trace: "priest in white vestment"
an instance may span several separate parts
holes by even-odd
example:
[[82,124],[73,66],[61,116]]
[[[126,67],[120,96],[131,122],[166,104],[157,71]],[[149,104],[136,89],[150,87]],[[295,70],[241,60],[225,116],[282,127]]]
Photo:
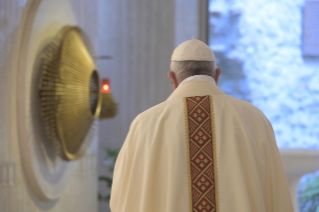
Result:
[[115,165],[110,204],[111,212],[293,212],[292,204],[285,173],[277,146],[272,125],[263,113],[250,103],[225,94],[217,85],[218,80],[221,70],[216,68],[214,53],[204,42],[194,39],[183,43],[174,50],[171,60],[171,71],[167,74],[173,83],[175,90],[166,101],[153,107],[138,115],[132,123],[125,141],[121,149]]

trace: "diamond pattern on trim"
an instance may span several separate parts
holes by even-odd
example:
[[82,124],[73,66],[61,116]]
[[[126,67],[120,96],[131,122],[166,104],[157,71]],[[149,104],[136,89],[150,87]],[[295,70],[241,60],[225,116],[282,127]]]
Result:
[[213,158],[213,143],[211,120],[210,101],[209,96],[195,96],[193,97],[186,97],[187,114],[188,122],[189,143],[190,167],[190,172],[192,188],[192,212],[216,212],[215,195],[214,167]]

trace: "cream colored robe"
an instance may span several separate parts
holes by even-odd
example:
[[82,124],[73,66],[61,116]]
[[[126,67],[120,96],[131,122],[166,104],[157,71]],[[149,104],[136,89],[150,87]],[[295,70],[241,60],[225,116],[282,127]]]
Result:
[[[276,143],[272,125],[261,111],[248,102],[227,95],[212,82],[197,81],[183,84],[178,87],[166,101],[149,109],[137,116],[130,126],[129,132],[116,161],[110,204],[112,212],[209,212],[213,211],[222,212],[292,212],[293,210],[285,173]],[[199,104],[199,108],[192,108],[197,100],[185,97],[193,96],[203,96],[207,99]],[[210,120],[203,124],[195,123],[205,109],[202,119]],[[197,128],[202,128],[200,132],[195,132]],[[206,146],[201,148],[203,141]],[[209,111],[210,116],[206,117]]]

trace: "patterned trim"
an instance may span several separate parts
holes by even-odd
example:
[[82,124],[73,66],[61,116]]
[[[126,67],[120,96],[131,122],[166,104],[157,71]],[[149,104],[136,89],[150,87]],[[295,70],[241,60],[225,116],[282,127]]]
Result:
[[190,207],[192,212],[217,212],[219,209],[217,201],[217,193],[216,185],[217,181],[216,176],[216,154],[215,139],[212,100],[210,96],[195,96],[193,97],[186,97],[184,103],[186,107],[185,113],[187,126],[186,130],[187,134],[187,148],[189,174],[190,190],[191,190],[190,201],[191,205]]

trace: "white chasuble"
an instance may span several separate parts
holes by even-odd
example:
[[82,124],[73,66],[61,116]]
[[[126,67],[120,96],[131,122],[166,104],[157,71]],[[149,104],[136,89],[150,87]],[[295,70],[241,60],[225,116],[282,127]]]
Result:
[[137,116],[131,125],[126,139],[121,149],[115,165],[110,204],[112,212],[292,212],[293,210],[286,177],[277,146],[271,124],[261,111],[248,102],[227,95],[217,87],[213,81],[190,81],[179,86],[166,101],[149,109]]

